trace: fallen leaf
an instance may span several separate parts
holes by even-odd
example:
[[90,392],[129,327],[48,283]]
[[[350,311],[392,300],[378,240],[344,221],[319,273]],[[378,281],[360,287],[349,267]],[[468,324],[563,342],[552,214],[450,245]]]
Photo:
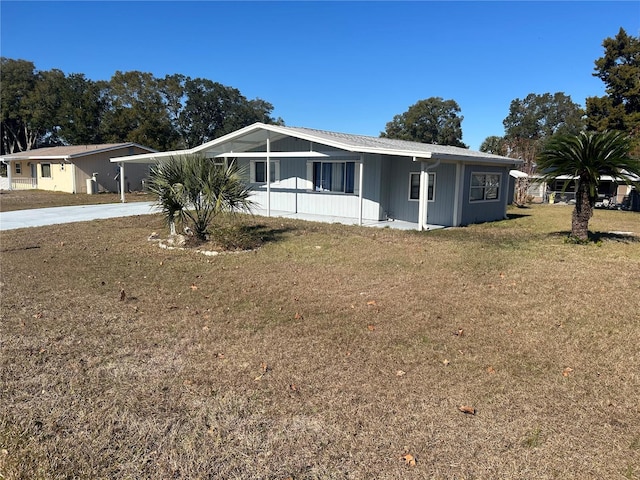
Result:
[[563,371],[562,375],[565,377],[567,377],[575,370],[570,367],[566,367]]
[[399,377],[402,376],[406,375],[406,372],[402,370],[397,370],[396,375],[397,376]]
[[476,414],[476,410],[475,408],[470,406],[466,406],[463,405],[458,407],[458,409],[462,412],[469,415],[474,415]]
[[404,460],[406,465],[415,466],[416,464],[416,460],[414,456],[410,454],[406,454],[402,456],[399,458]]
[[296,311],[294,318],[294,319],[299,320],[303,319],[303,315],[297,312]]
[[367,305],[370,306],[376,306],[377,304],[375,300],[371,300],[367,302]]
[[193,283],[190,287],[192,291],[193,290],[194,291],[198,289],[198,287],[194,284]]
[[124,289],[121,289],[120,294],[120,301],[124,301],[126,298],[126,294]]
[[374,331],[375,329],[375,325],[371,324],[370,323],[367,327],[369,331]]
[[490,366],[487,368],[487,372],[490,374],[495,374],[496,372],[496,370],[491,366]]
[[441,362],[446,366],[448,366],[450,363],[451,362],[447,359],[445,359]]

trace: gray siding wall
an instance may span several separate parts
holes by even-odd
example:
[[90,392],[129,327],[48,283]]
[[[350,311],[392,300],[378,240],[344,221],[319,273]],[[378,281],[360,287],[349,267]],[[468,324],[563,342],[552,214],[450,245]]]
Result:
[[[279,163],[279,180],[271,184],[271,209],[284,212],[312,214],[352,218],[358,219],[360,203],[358,193],[347,194],[312,191],[308,178],[308,162],[321,160],[318,158],[273,158]],[[380,204],[381,160],[379,155],[367,155],[364,160],[363,183],[363,219],[379,221],[382,217]],[[271,151],[305,151],[311,149],[310,142],[298,139],[286,138],[271,143]],[[267,209],[267,185],[253,184],[254,191],[252,198],[258,208]],[[359,161],[349,152],[344,152],[344,156],[332,156],[329,160]],[[243,158],[238,161],[240,166],[246,169],[246,176],[249,181],[251,159]],[[337,149],[323,145],[314,147],[319,151],[340,153]],[[356,171],[356,177],[360,174]]]
[[[474,166],[465,165],[462,201],[461,209],[462,207],[461,225],[467,225],[471,224],[504,219],[506,214],[506,206],[509,194],[509,167]],[[501,180],[499,198],[497,201],[479,201],[469,202],[470,192],[471,176],[475,173],[501,173]]]
[[454,226],[454,220],[455,183],[456,179],[456,165],[442,163],[432,171],[436,172],[435,185],[434,202],[428,202],[427,223],[433,225]]
[[[390,186],[388,208],[390,218],[418,223],[419,202],[415,200],[409,200],[410,173],[420,173],[420,162],[414,162],[411,158],[403,157],[387,157],[389,166],[387,178]],[[427,213],[427,223],[434,225],[440,225],[449,226],[453,225],[453,215],[455,191],[455,181],[456,169],[455,164],[446,164],[442,163],[435,168],[431,168],[427,171],[435,173],[435,180],[434,201],[428,202]]]

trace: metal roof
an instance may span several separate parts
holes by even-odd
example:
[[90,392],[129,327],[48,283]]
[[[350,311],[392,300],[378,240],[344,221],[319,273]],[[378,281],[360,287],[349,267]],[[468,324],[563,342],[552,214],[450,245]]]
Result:
[[328,146],[354,153],[363,153],[410,157],[414,157],[418,160],[430,159],[467,161],[471,162],[516,165],[522,164],[521,160],[480,152],[458,147],[428,144],[408,141],[351,134],[300,127],[289,127],[259,123],[248,126],[194,148],[178,151],[138,155],[113,159],[112,162],[150,162],[171,156],[184,155],[198,153],[215,156],[228,152],[230,157],[233,152],[248,152],[266,143],[267,136],[272,141],[289,136],[309,141],[315,144]]

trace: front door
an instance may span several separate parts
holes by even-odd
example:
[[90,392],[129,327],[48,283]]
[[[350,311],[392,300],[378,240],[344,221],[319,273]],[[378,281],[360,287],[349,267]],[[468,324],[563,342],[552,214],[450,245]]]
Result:
[[30,165],[31,183],[32,188],[37,188],[37,164],[35,163],[31,163]]

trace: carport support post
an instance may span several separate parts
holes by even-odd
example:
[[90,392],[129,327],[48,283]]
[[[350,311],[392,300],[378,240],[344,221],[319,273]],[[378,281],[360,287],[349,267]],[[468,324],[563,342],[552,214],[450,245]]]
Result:
[[362,226],[363,222],[363,183],[364,155],[362,153],[360,156],[359,180],[359,225]]
[[13,163],[9,160],[10,161],[6,162],[7,168],[8,188],[10,190],[12,190],[12,173]]
[[[420,161],[419,192],[418,231],[424,231],[424,219],[426,215],[426,205],[424,192],[425,190],[425,178],[426,176],[424,162]],[[413,161],[416,162],[416,157],[413,157]]]
[[123,162],[119,162],[119,166],[120,172],[119,171],[120,179],[120,190],[121,202],[125,204],[125,181],[124,168],[124,164]]
[[266,172],[267,194],[267,217],[271,217],[271,201],[270,203],[271,198],[270,193],[271,195],[271,184],[270,177],[271,179],[270,173],[271,169],[270,160],[270,132],[267,132],[266,147]]

